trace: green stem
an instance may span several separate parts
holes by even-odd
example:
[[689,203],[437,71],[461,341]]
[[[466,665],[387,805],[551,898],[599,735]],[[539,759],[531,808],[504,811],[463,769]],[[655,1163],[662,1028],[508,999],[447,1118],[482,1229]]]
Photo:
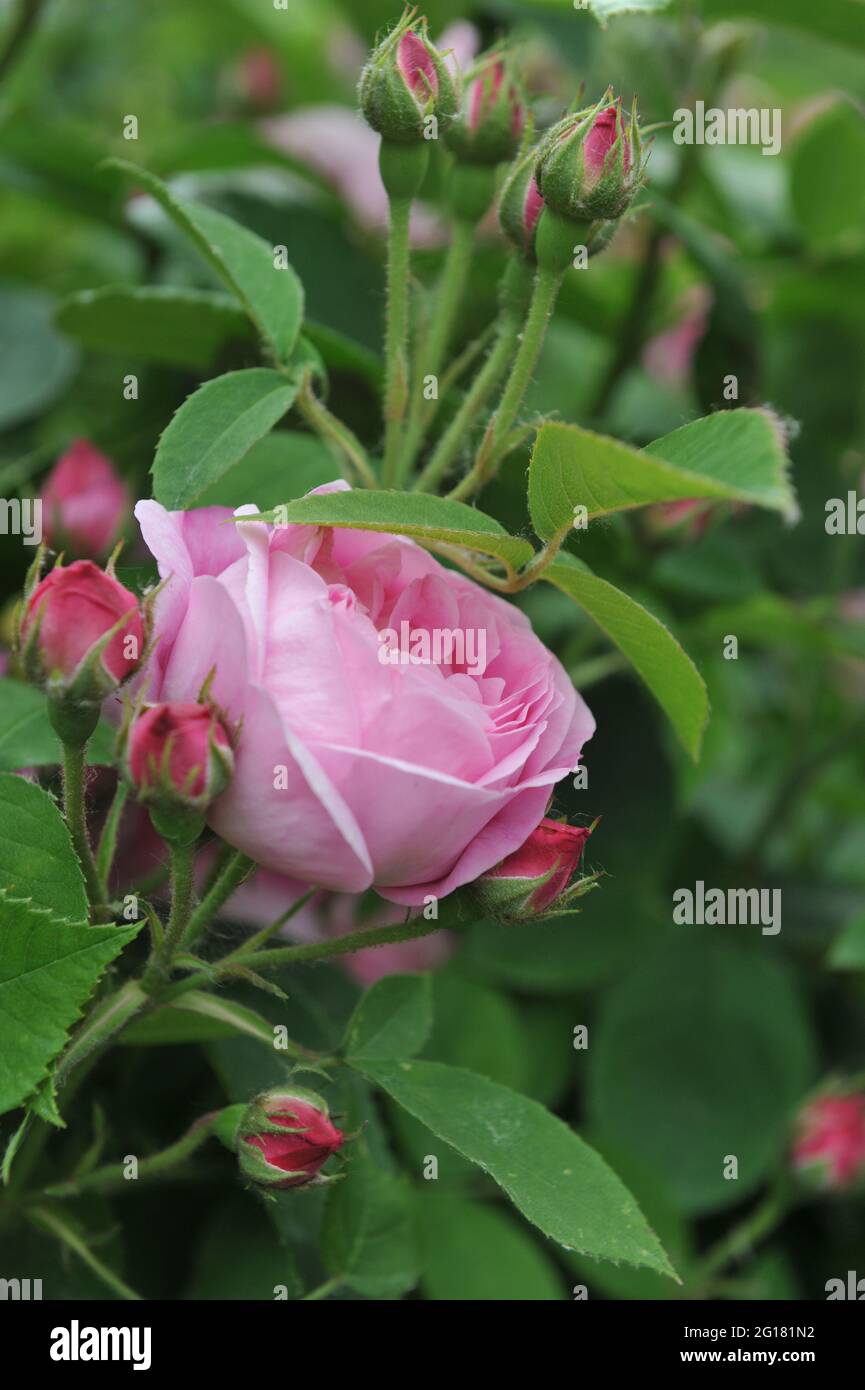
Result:
[[75,1228],[67,1224],[61,1216],[50,1208],[36,1207],[27,1210],[28,1219],[37,1227],[58,1239],[78,1256],[102,1281],[122,1298],[131,1301],[140,1301],[140,1296],[94,1255]]
[[461,445],[506,371],[515,349],[519,331],[519,321],[503,310],[500,318],[498,330],[490,352],[453,418],[439,440],[429,460],[415,483],[417,491],[434,492],[457,458]]
[[108,899],[108,882],[115,854],[119,827],[123,811],[129,792],[128,785],[122,778],[118,778],[115,794],[108,812],[98,846],[96,858],[96,871],[105,898]]
[[[196,1121],[184,1135],[173,1144],[156,1154],[138,1162],[136,1180],[160,1178],[188,1158],[211,1136],[219,1112],[212,1112]],[[44,1196],[60,1198],[75,1197],[84,1192],[95,1192],[104,1193],[124,1188],[133,1180],[126,1175],[126,1163],[105,1164],[80,1179],[71,1179],[44,1189]]]
[[[441,928],[438,922],[416,919],[410,922],[375,928],[363,929],[329,941],[261,951],[245,956],[232,957],[232,964],[249,963],[256,968],[277,968],[288,965],[316,962],[375,946],[399,943],[429,935]],[[215,973],[220,973],[223,962],[216,961],[214,965]]]
[[315,395],[309,375],[306,375],[295,402],[298,411],[311,427],[325,443],[334,446],[344,461],[343,475],[352,484],[359,479],[367,488],[375,488],[379,485],[363,445],[349,427],[330,411]]
[[255,862],[240,851],[234,851],[212,886],[192,913],[183,932],[180,943],[181,949],[188,951],[200,935],[248,875]]
[[172,900],[169,918],[161,944],[151,959],[142,976],[141,986],[145,993],[152,994],[163,984],[170,973],[174,956],[181,945],[184,933],[190,918],[193,900],[193,873],[197,844],[197,840],[190,843],[170,844],[172,888]]
[[733,1261],[749,1254],[754,1247],[774,1231],[789,1209],[792,1197],[792,1191],[789,1176],[785,1171],[766,1196],[745,1219],[724,1236],[706,1255],[699,1263],[693,1277],[698,1289],[721,1272]]
[[327,1280],[303,1296],[303,1301],[318,1301],[326,1299],[343,1284],[343,1276],[339,1275]]
[[391,196],[390,201],[387,271],[387,307],[385,341],[385,389],[384,396],[385,440],[383,478],[385,487],[391,487],[397,482],[402,428],[408,397],[409,254],[409,226],[411,198]]
[[461,497],[476,490],[488,480],[496,466],[502,449],[513,427],[540,354],[548,322],[552,314],[563,276],[562,270],[538,268],[529,311],[521,337],[520,345],[498,407],[488,426],[470,474],[450,496]]
[[45,0],[21,0],[16,18],[10,27],[4,48],[0,56],[0,79],[6,77],[20,56],[37,24]]
[[85,744],[77,745],[64,742],[62,746],[63,754],[63,793],[64,813],[74,848],[82,868],[93,918],[102,915],[105,910],[104,896],[94,860],[87,832],[84,789],[85,785]]
[[[452,236],[441,275],[435,289],[434,308],[421,350],[417,354],[409,419],[404,439],[397,482],[403,481],[410,472],[425,430],[433,419],[441,394],[438,380],[458,312],[464,298],[474,245],[475,222],[457,218],[453,225]],[[428,375],[437,378],[437,397],[428,402],[423,399],[423,382]]]

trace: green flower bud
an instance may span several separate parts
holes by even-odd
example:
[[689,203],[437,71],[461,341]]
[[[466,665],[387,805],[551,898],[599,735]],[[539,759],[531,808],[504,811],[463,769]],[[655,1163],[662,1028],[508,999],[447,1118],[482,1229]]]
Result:
[[535,173],[539,189],[548,207],[562,217],[580,222],[617,219],[623,214],[641,184],[644,165],[635,110],[626,124],[619,101],[611,102],[608,93],[597,107],[568,115],[548,132],[539,146]]
[[537,159],[537,149],[532,149],[516,160],[503,186],[499,204],[499,220],[502,231],[523,256],[533,262],[535,256],[535,240],[537,224],[545,203],[535,179],[535,166]]

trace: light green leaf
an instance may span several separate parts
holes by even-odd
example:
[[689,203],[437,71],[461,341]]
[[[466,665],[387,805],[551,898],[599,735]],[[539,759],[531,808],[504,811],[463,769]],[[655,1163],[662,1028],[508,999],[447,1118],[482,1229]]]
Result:
[[353,1061],[403,1058],[415,1055],[424,1045],[432,1024],[432,989],[429,977],[424,975],[391,975],[375,983],[360,999],[347,1028],[345,1047],[346,1057]]
[[[39,689],[10,678],[0,678],[0,771],[14,771],[18,769],[57,764],[62,760],[59,742],[49,720],[45,696]],[[87,746],[87,762],[92,765],[113,762],[113,745],[117,731],[102,723]]]
[[[514,567],[522,566],[532,557],[533,551],[528,542],[509,536],[497,521],[474,508],[460,502],[428,495],[383,491],[362,491],[358,490],[302,498],[279,509],[278,521],[289,523],[350,527],[364,530],[412,536],[422,543],[451,545],[497,557]],[[270,511],[265,518],[273,521],[274,515]]]
[[297,385],[271,369],[254,368],[220,376],[204,384],[182,404],[161,436],[153,463],[154,497],[169,509],[186,509],[196,503],[206,491],[244,457],[252,445],[265,436],[290,408],[297,392]]
[[273,1050],[275,1043],[274,1026],[260,1014],[223,996],[190,990],[176,1000],[141,1018],[124,1031],[120,1041],[129,1045],[160,1045],[184,1042],[199,1042],[240,1035],[252,1037]]
[[416,1217],[420,1235],[421,1287],[426,1298],[438,1301],[536,1301],[561,1300],[566,1297],[564,1281],[556,1266],[532,1235],[514,1219],[512,1214],[491,1203],[483,1203],[457,1194],[441,1192],[433,1182],[424,1183],[415,1198]]
[[408,1185],[405,1181],[376,1167],[364,1152],[357,1150],[349,1163],[346,1177],[334,1185],[329,1194],[322,1225],[322,1249],[328,1272],[362,1295],[375,1299],[395,1298],[413,1287],[419,1277]]
[[292,268],[276,269],[273,247],[260,237],[226,216],[202,204],[176,197],[161,181],[147,171],[125,161],[113,159],[107,165],[121,172],[153,196],[177,226],[186,233],[223,281],[236,295],[278,362],[288,362],[298,336],[303,317],[304,298],[301,284]]
[[536,1102],[469,1071],[435,1062],[418,1061],[392,1062],[379,1061],[353,1064],[438,1136],[492,1176],[523,1214],[549,1237],[566,1247],[592,1256],[652,1268],[675,1277],[666,1255],[626,1188],[596,1152],[563,1123]]
[[583,608],[632,664],[669,718],[681,742],[695,760],[698,756],[709,707],[706,687],[695,665],[665,626],[647,610],[616,587],[596,576],[581,562],[568,555],[560,555],[544,572],[544,578],[561,589]]
[[340,469],[328,447],[313,435],[289,430],[276,430],[254,443],[242,459],[202,492],[197,501],[198,506],[222,505],[234,508],[251,503],[262,509],[274,507],[288,496],[301,497],[316,487],[335,480],[340,476]]
[[529,476],[529,504],[533,527],[542,539],[563,538],[574,525],[576,507],[585,506],[588,520],[657,502],[699,498],[739,501],[778,510],[790,520],[796,516],[795,502],[787,474],[788,462],[779,424],[769,412],[754,408],[719,412],[688,424],[641,450],[573,425],[550,423],[541,427],[533,451]]
[[251,330],[247,317],[231,296],[217,292],[169,286],[138,287],[119,285],[80,292],[61,302],[54,318],[57,326],[88,349],[182,367],[207,368],[228,343],[250,337]]
[[0,777],[0,890],[17,899],[32,901],[35,906],[51,910],[59,917],[77,921],[87,920],[88,906],[82,874],[66,827],[57,804],[48,793],[21,777],[3,773]]
[[49,1065],[64,1047],[70,1026],[76,1021],[103,970],[137,934],[140,924],[129,927],[95,927],[58,921],[48,912],[0,895],[0,1113],[10,1110],[27,1098],[46,1077]]

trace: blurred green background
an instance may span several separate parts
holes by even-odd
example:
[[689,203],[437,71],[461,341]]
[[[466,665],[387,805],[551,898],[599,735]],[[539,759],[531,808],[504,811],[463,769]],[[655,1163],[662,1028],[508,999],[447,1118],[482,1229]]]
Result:
[[[569,275],[529,401],[533,409],[642,443],[724,404],[724,377],[737,376],[740,404],[770,404],[788,423],[802,518],[794,527],[753,511],[714,515],[699,535],[638,513],[596,527],[578,543],[581,556],[667,621],[707,678],[713,710],[701,762],[687,763],[652,701],[561,593],[532,591],[524,605],[583,691],[598,720],[585,791],[561,787],[561,809],[602,820],[588,858],[609,875],[577,918],[521,931],[476,927],[435,981],[437,1028],[426,1055],[473,1068],[550,1104],[603,1151],[640,1200],[686,1280],[693,1258],[742,1218],[783,1163],[796,1106],[822,1077],[865,1067],[865,563],[862,536],[826,534],[825,502],[859,489],[865,472],[865,13],[853,0],[639,3],[604,26],[566,0],[434,0],[426,8],[433,36],[460,20],[459,42],[514,37],[540,124],[557,119],[582,81],[592,101],[611,83],[653,124],[692,104],[782,109],[784,138],[778,158],[748,147],[678,147],[658,129],[641,206],[588,275]],[[363,131],[347,125],[359,67],[378,26],[395,17],[397,0],[201,0],[45,0],[20,46],[0,67],[0,495],[29,495],[71,438],[90,437],[145,497],[155,442],[181,400],[219,368],[256,360],[244,340],[158,351],[82,313],[81,292],[109,285],[211,286],[206,270],[154,212],[98,166],[108,154],[133,159],[286,247],[329,355],[332,405],[374,446],[383,259],[376,181]],[[581,1282],[593,1297],[677,1297],[660,1277],[579,1261],[547,1246],[473,1169],[445,1153],[434,1194],[419,1179],[422,1156],[444,1148],[416,1125],[358,1093],[343,1099],[367,1124],[384,1171],[405,1171],[416,1213],[421,1296],[433,1299],[564,1298]],[[239,1190],[217,1155],[198,1183],[129,1195],[81,1215],[106,1233],[135,1285],[150,1297],[268,1297],[271,1284],[316,1278],[317,1195],[264,1210]],[[124,1048],[99,1075],[99,1097],[122,1144],[146,1151],[169,1141],[199,1108],[266,1083],[258,1053],[240,1040],[172,1046],[169,1092],[164,1049]],[[732,1271],[716,1292],[732,1298],[823,1298],[825,1281],[863,1264],[865,1224],[862,1198],[802,1202],[768,1243]],[[782,889],[783,931],[770,938],[753,927],[674,927],[670,894],[701,879],[708,885]],[[357,988],[334,966],[291,979],[289,1012],[301,1040],[329,1045],[350,1009]],[[490,318],[506,249],[487,226],[459,332],[466,343]],[[525,455],[514,455],[482,504],[514,532],[526,532]],[[429,282],[441,260],[440,167],[431,170],[415,268]],[[286,486],[245,470],[228,501],[283,502]],[[1,540],[3,594],[12,600],[30,556],[14,537]],[[57,1269],[55,1287],[89,1297],[100,1289],[76,1268]],[[33,1235],[16,1259],[40,1273],[58,1258]],[[309,477],[293,481],[294,496],[330,470],[312,448]],[[14,31],[18,6],[4,5],[0,53]],[[739,1180],[722,1177],[727,1154],[739,1156]],[[588,1049],[571,1046],[576,1025],[589,1026]],[[138,400],[124,400],[123,378],[138,376]],[[738,660],[723,658],[726,635],[738,636]]]

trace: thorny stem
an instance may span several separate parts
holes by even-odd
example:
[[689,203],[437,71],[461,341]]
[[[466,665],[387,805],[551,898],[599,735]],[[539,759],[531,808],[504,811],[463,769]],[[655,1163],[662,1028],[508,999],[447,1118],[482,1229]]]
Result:
[[182,942],[191,914],[193,898],[193,873],[197,844],[194,840],[191,844],[170,845],[171,861],[172,896],[170,915],[162,942],[149,963],[142,977],[141,986],[145,993],[152,994],[164,981],[170,972],[173,959]]
[[228,860],[215,882],[192,913],[187,923],[179,944],[184,951],[189,950],[199,936],[253,869],[255,862],[241,851],[235,851]]
[[431,934],[440,929],[438,921],[417,920],[376,928],[362,929],[329,941],[260,951],[246,956],[241,953],[214,963],[214,972],[218,975],[229,960],[227,970],[238,964],[252,964],[256,969],[276,968],[298,964],[309,964],[375,946],[405,942]]
[[384,396],[385,438],[383,480],[385,487],[392,487],[398,478],[402,428],[408,398],[409,242],[410,198],[391,196],[387,267],[387,307],[385,337],[385,391]]

